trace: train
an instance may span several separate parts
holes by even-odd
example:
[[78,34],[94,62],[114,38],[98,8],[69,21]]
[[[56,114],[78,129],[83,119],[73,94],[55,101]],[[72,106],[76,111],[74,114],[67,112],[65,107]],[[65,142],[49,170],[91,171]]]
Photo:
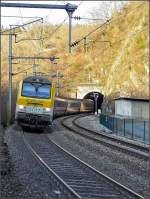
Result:
[[44,128],[44,126],[52,124],[53,119],[54,105],[55,88],[52,82],[50,81],[46,78],[39,76],[30,76],[20,81],[18,91],[16,103],[15,120],[22,126],[36,127],[39,128],[39,127]]
[[55,97],[55,87],[53,83],[45,77],[41,76],[29,76],[20,81],[18,89],[16,104],[15,119],[20,126],[25,127],[44,129],[47,126],[51,125],[53,121],[54,118],[65,115],[77,113],[88,112],[93,112],[94,108],[94,104],[93,100],[87,99],[75,99],[69,98]]
[[94,101],[90,99],[83,99],[69,98],[59,97],[55,97],[54,108],[54,116],[55,118],[60,116],[73,114],[82,113],[90,113],[94,112]]

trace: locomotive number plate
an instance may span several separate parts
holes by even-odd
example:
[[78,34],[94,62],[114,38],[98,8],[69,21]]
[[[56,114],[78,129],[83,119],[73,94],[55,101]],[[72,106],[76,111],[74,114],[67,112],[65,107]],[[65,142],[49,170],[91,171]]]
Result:
[[26,112],[31,113],[43,113],[43,109],[38,107],[26,107]]

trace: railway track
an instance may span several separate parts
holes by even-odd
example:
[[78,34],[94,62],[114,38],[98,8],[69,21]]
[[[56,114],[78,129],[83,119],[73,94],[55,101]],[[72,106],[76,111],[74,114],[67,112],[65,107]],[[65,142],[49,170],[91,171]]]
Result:
[[39,163],[40,165],[48,171],[48,174],[51,180],[56,187],[55,189],[59,198],[79,198],[79,196],[67,185],[63,179],[59,177],[49,165],[46,160],[50,159],[51,158],[49,155],[49,151],[47,151],[45,146],[44,141],[41,145],[41,141],[43,141],[43,139],[38,140],[39,138],[37,134],[35,136],[35,133],[31,134],[22,132],[23,139],[26,146],[29,151],[33,156]]
[[70,195],[72,194],[72,198],[99,198],[103,199],[103,198],[125,199],[129,198],[136,199],[142,199],[143,197],[119,183],[118,183],[111,178],[93,168],[76,157],[74,156],[51,140],[47,136],[43,134],[39,134],[23,133],[23,138],[26,145],[30,151],[43,166],[47,168],[50,173],[57,178],[63,186],[65,190],[67,190]]
[[141,158],[143,158],[147,160],[149,157],[149,148],[148,146],[140,145],[139,143],[139,145],[132,142],[129,142],[119,138],[119,137],[109,134],[107,134],[103,132],[98,132],[90,130],[78,124],[78,119],[79,119],[86,116],[87,115],[83,115],[79,116],[70,116],[66,117],[61,120],[61,125],[69,130],[86,138],[90,139],[110,147],[121,150],[125,152]]

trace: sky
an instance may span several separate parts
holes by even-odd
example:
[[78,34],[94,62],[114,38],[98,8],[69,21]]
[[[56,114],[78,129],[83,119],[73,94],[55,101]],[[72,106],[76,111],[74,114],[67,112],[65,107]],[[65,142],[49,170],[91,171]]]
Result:
[[[27,17],[42,17],[47,21],[50,23],[54,24],[58,24],[62,22],[68,15],[66,11],[64,10],[56,10],[41,9],[21,8],[6,8],[2,7],[1,10],[1,16],[13,15]],[[81,4],[80,5],[74,13],[74,16],[78,16],[87,17],[91,16],[89,14],[92,9],[100,2],[96,1],[44,1],[40,0],[42,1],[1,1],[4,2],[14,2],[19,3],[17,2],[25,3],[29,3],[56,4],[64,5],[68,3],[74,4],[77,5]],[[20,24],[25,23],[30,20],[28,19],[9,18],[1,17],[1,25],[8,28],[9,24]],[[73,20],[73,24],[77,23],[81,23],[81,20],[80,22],[77,20]],[[86,22],[85,20],[83,23]]]

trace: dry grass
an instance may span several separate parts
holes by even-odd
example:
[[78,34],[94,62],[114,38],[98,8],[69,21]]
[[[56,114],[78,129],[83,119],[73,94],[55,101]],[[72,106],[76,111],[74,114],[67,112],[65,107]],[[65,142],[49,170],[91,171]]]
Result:
[[[68,55],[68,28],[65,23],[52,37],[51,34],[56,27],[45,23],[43,30],[40,24],[32,26],[27,32],[22,32],[17,39],[26,38],[31,38],[40,37],[41,30],[46,37],[41,50],[39,41],[23,41],[13,45],[13,54],[17,56],[35,56],[33,55],[50,56],[55,55],[60,57],[57,66],[46,60],[39,61],[39,71],[44,72],[54,72],[58,69],[64,73],[64,78],[60,80],[62,84],[61,95],[68,96],[68,88],[70,93],[74,93],[76,89],[76,86],[71,86],[83,82],[99,80],[99,85],[105,95],[111,96],[120,95],[149,96],[148,87],[149,82],[148,79],[148,22],[149,18],[148,11],[148,2],[143,1],[141,6],[141,2],[131,2],[121,13],[115,13],[110,23],[102,29],[96,32],[87,38],[87,53],[84,52],[83,41],[76,48],[74,46],[72,55]],[[3,86],[5,89],[8,85],[8,38],[2,38],[2,74]],[[73,29],[73,41],[77,40],[100,24],[92,24],[90,25],[76,25]],[[17,64],[13,64],[13,71],[19,71],[33,65],[31,62],[24,62],[22,61]],[[25,76],[25,73],[14,76],[14,88],[15,88],[19,80]],[[110,41],[112,45],[110,47],[108,42],[100,42],[103,41]],[[50,47],[55,49],[51,51],[47,49]],[[28,73],[29,74],[33,73],[32,72],[31,68]],[[70,87],[65,86],[71,82]],[[56,82],[56,79],[49,78],[51,79]],[[91,42],[91,40],[96,40],[95,42]]]

